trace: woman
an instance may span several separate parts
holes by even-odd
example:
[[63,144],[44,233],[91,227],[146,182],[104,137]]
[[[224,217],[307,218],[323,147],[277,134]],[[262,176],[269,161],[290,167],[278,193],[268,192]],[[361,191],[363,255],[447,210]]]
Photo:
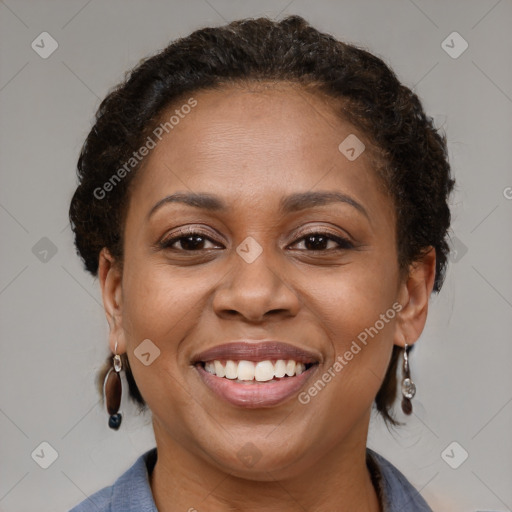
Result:
[[444,138],[439,135],[416,97],[378,57],[317,31],[296,15],[279,22],[263,19],[237,21],[221,28],[205,28],[177,41],[144,61],[102,103],[78,161],[79,184],[69,208],[77,249],[88,271],[99,278],[110,334],[110,355],[99,379],[113,429],[122,428],[120,373],[125,372],[131,399],[151,410],[156,447],[143,455],[113,486],[104,488],[74,508],[73,512],[94,510],[223,511],[425,511],[432,510],[396,467],[365,446],[373,403],[388,423],[397,424],[391,412],[399,381],[403,412],[410,415],[415,388],[408,368],[408,352],[424,329],[430,293],[441,289],[448,253],[446,238],[451,216],[446,202],[453,186]]

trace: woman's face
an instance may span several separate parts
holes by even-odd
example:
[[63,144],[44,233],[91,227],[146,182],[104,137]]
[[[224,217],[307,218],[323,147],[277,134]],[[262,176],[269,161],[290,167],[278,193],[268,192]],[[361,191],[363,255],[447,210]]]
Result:
[[[397,310],[408,300],[406,284],[400,282],[397,258],[394,205],[381,188],[371,164],[366,138],[349,123],[339,119],[323,100],[297,87],[283,84],[274,87],[228,88],[192,94],[197,103],[150,152],[133,186],[125,225],[124,264],[122,276],[111,266],[103,295],[111,293],[111,349],[118,340],[117,353],[127,352],[134,377],[152,412],[157,442],[205,461],[228,473],[268,480],[268,472],[290,476],[335,452],[337,446],[365,442],[371,405],[385,375],[394,343],[403,344],[405,332]],[[214,359],[231,364],[228,371],[249,380],[252,371],[265,380],[280,372],[280,364],[268,365],[279,359],[308,363],[305,373],[259,382],[240,382],[211,373]],[[194,195],[198,201],[161,201],[178,193],[182,198]],[[282,341],[299,352],[288,352],[279,344],[259,345],[263,341]],[[249,345],[228,346],[216,353],[204,354],[212,348],[241,341]],[[357,157],[354,135],[367,146]],[[102,255],[100,267],[106,276],[107,258]],[[350,136],[344,153],[338,147]]]

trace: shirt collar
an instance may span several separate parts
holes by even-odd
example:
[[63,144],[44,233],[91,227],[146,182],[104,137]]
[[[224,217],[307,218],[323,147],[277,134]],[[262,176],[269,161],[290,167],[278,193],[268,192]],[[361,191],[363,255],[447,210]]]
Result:
[[157,458],[157,448],[155,447],[139,457],[130,469],[126,472],[115,482],[112,497],[112,512],[122,511],[125,512],[158,512],[152,494],[149,480],[149,476],[154,468]]

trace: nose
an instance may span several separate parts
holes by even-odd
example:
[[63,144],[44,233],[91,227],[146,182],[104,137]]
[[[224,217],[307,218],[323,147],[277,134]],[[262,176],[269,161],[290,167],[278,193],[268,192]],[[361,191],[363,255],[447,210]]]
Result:
[[219,284],[214,296],[213,303],[214,310],[218,316],[226,318],[242,318],[250,322],[262,322],[272,318],[281,319],[297,315],[300,308],[300,301],[297,294],[286,280],[284,273],[279,271],[276,264],[265,256],[271,251],[266,248],[256,260],[249,263],[237,254],[233,254],[234,262],[231,268]]

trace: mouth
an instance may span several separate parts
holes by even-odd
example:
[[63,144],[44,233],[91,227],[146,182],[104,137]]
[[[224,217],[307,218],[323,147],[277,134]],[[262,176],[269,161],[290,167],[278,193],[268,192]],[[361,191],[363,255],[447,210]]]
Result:
[[218,397],[236,406],[253,408],[262,407],[270,407],[280,404],[297,393],[315,371],[321,361],[320,355],[280,342],[238,342],[219,346],[197,355],[192,362],[204,384]]
[[238,361],[230,360],[217,360],[197,363],[207,372],[220,378],[228,379],[241,384],[251,384],[265,382],[277,381],[288,378],[298,376],[311,368],[314,363],[303,363],[298,361],[281,359],[273,361],[271,360],[254,361],[242,360]]

